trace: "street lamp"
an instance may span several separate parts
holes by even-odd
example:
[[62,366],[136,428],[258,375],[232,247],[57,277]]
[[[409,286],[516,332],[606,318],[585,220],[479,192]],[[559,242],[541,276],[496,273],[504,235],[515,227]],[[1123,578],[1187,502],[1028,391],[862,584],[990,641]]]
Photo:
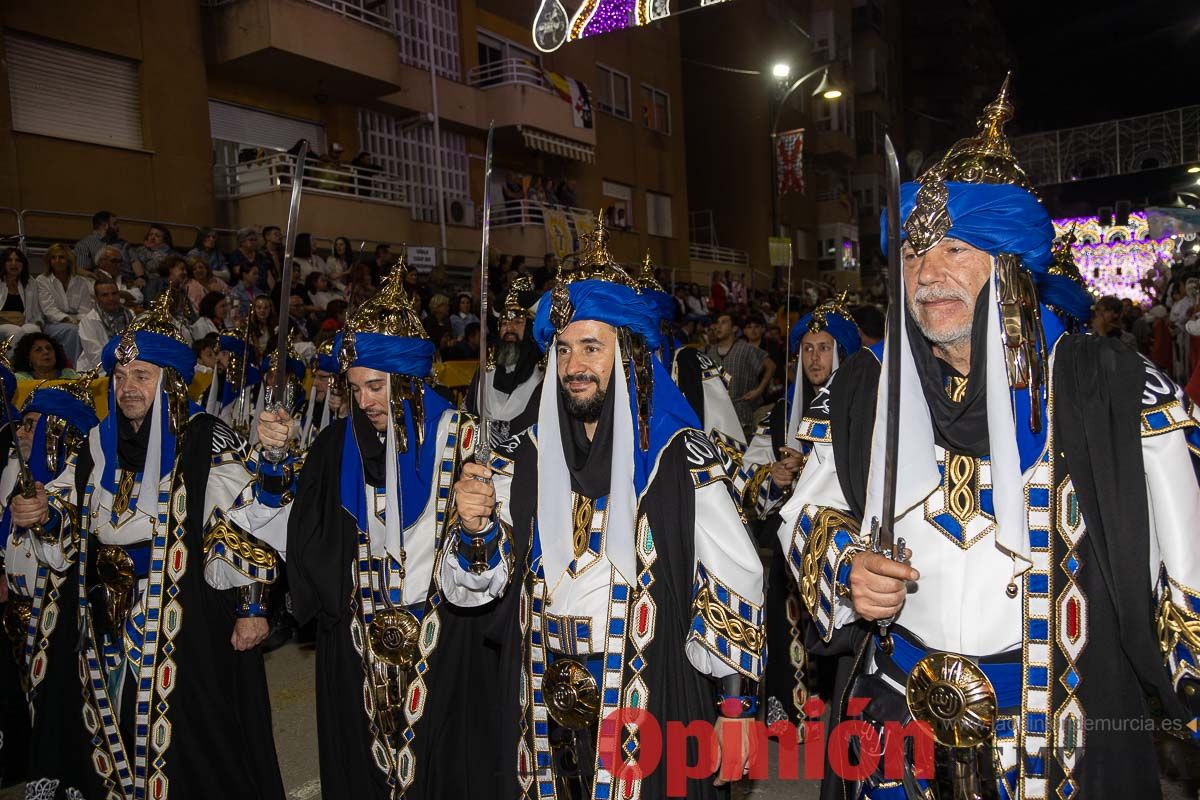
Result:
[[790,66],[781,62],[774,65],[771,73],[780,81],[779,86],[781,93],[777,102],[773,103],[771,111],[771,127],[770,136],[772,221],[771,236],[779,236],[777,155],[776,150],[777,131],[783,108],[792,94],[807,81],[820,73],[822,77],[812,96],[821,96],[827,100],[834,100],[842,96],[842,92],[830,79],[829,70],[831,63],[819,66],[802,76],[784,90],[785,81],[790,74]]
[[790,66],[786,63],[780,62],[773,65],[772,72],[773,76],[778,79],[783,80],[787,79],[790,75]]
[[1188,168],[1187,171],[1189,174],[1193,174],[1200,173],[1200,165],[1193,165]]

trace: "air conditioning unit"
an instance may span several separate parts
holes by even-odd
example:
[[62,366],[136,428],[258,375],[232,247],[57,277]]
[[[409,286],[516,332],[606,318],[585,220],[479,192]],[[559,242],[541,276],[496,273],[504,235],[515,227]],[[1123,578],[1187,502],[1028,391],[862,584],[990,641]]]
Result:
[[447,198],[446,203],[446,220],[447,224],[469,227],[474,227],[476,223],[475,204],[470,198]]

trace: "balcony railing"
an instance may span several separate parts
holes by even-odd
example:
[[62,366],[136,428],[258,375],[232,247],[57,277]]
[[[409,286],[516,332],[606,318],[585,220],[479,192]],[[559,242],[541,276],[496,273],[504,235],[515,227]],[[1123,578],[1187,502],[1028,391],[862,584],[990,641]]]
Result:
[[736,249],[697,243],[690,243],[689,248],[689,258],[696,260],[735,265],[749,265],[749,255],[747,251]]
[[[397,31],[392,0],[303,0],[303,2],[322,7],[340,15],[392,33]],[[203,7],[219,7],[232,4],[238,0],[200,0]]]
[[[410,193],[404,182],[372,169],[309,161],[304,165],[303,188],[314,193],[349,197],[400,206],[409,206]],[[291,187],[295,179],[296,157],[287,153],[278,153],[267,157],[235,165],[217,165],[215,179],[218,196],[225,198],[244,197]]]
[[536,87],[547,91],[551,90],[542,70],[535,64],[524,59],[506,59],[474,67],[468,73],[467,83],[471,86],[482,89],[493,87],[518,84]]
[[544,204],[536,201],[524,200],[500,200],[493,203],[491,211],[491,224],[493,228],[509,228],[533,225],[540,226],[544,224],[544,212],[548,210],[564,212],[569,215],[582,215],[594,220],[594,212],[587,209],[551,204]]

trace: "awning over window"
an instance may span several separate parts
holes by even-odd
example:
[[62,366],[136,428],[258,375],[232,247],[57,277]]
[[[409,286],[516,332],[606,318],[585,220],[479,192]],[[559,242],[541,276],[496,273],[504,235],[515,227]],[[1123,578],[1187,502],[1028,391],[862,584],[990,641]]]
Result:
[[538,150],[562,157],[592,163],[595,157],[595,150],[594,146],[578,142],[533,128],[518,126],[518,130],[522,136],[525,146],[531,149]]

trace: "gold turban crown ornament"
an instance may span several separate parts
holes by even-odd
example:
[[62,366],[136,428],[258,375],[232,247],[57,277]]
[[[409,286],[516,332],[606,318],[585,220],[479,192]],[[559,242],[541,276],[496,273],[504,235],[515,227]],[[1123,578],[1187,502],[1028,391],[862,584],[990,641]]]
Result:
[[345,330],[346,334],[365,333],[374,333],[411,338],[429,339],[405,285],[405,276],[409,270],[402,254],[385,277],[381,290],[357,308],[347,320]]
[[520,274],[513,281],[507,293],[499,315],[500,320],[510,320],[518,318],[532,319],[532,315],[529,310],[521,301],[521,293],[531,293],[535,290],[530,275]]
[[635,287],[639,292],[648,291],[653,291],[665,293],[664,288],[654,275],[654,268],[650,253],[647,251],[642,261],[640,270],[635,279]]
[[177,288],[170,287],[152,302],[145,312],[133,319],[122,334],[115,353],[118,363],[127,364],[137,359],[136,332],[143,331],[168,337],[182,344],[190,346],[180,333],[175,323],[173,310],[182,294]]
[[817,306],[812,313],[812,318],[808,326],[809,331],[814,333],[821,332],[827,325],[827,316],[833,314],[839,315],[850,321],[854,322],[849,309],[849,295],[847,291],[843,291],[836,296]]

